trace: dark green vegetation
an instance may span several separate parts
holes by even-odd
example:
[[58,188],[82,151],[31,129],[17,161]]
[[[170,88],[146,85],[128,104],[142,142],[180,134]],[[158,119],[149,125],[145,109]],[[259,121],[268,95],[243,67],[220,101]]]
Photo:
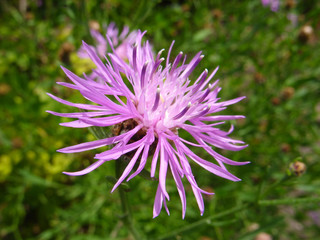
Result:
[[[200,186],[215,191],[215,197],[205,199],[206,211],[201,218],[191,188],[186,184],[188,203],[185,221],[181,219],[181,204],[173,181],[170,176],[167,185],[171,198],[169,205],[171,217],[163,211],[158,218],[152,220],[152,209],[157,183],[137,177],[129,182],[129,197],[136,227],[149,239],[237,239],[246,240],[253,239],[260,232],[268,232],[275,239],[316,239],[320,234],[320,199],[319,159],[320,87],[320,1],[292,1],[299,3],[289,6],[289,1],[283,1],[279,11],[275,13],[262,6],[259,0],[237,1],[146,1],[95,0],[91,1],[20,1],[2,0],[0,4],[0,113],[0,238],[5,240],[36,239],[93,239],[130,239],[130,235],[120,220],[121,209],[117,191],[110,195],[112,184],[107,181],[106,176],[114,175],[114,161],[105,164],[90,174],[80,177],[65,176],[61,172],[81,169],[93,162],[94,151],[76,154],[63,154],[55,152],[59,148],[95,139],[86,129],[70,129],[58,125],[63,119],[47,114],[45,110],[67,112],[72,109],[55,102],[44,93],[50,92],[70,101],[80,101],[79,95],[55,84],[56,81],[68,81],[59,66],[62,65],[80,74],[88,66],[76,58],[75,53],[83,39],[89,42],[88,26],[89,20],[97,20],[101,25],[113,21],[121,28],[126,24],[132,29],[148,30],[147,36],[157,51],[163,48],[168,49],[172,40],[176,40],[173,53],[186,52],[190,57],[202,49],[205,57],[194,74],[194,79],[205,67],[212,71],[217,65],[221,67],[216,76],[221,79],[222,90],[220,96],[224,100],[244,95],[248,98],[230,108],[224,113],[247,115],[245,121],[234,122],[236,129],[232,136],[247,142],[250,147],[240,152],[222,152],[225,156],[238,161],[251,161],[250,165],[229,168],[232,172],[244,181],[235,183],[217,177],[194,165],[194,173]],[[307,166],[307,171],[299,177],[289,173],[289,165],[298,159]],[[298,21],[295,26],[287,18],[287,14],[296,14]],[[306,35],[302,30],[304,26],[311,26],[314,32]],[[196,153],[211,160],[202,152]],[[23,8],[23,2],[28,2],[27,8]],[[160,238],[168,234],[168,238]]]

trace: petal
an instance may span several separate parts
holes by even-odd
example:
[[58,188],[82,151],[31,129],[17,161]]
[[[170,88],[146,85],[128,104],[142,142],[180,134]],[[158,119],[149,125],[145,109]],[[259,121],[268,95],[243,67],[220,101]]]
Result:
[[90,124],[88,124],[81,120],[76,120],[74,121],[61,123],[58,125],[68,127],[79,128],[84,128],[93,126]]
[[79,120],[87,124],[96,126],[103,127],[114,125],[129,119],[133,117],[132,116],[124,115],[116,115],[114,116],[98,118],[79,118]]
[[62,117],[74,118],[85,117],[94,117],[106,115],[112,114],[112,112],[105,110],[104,111],[92,112],[84,112],[66,113],[61,113],[50,111],[45,111],[47,112],[54,115]]
[[158,186],[155,199],[153,211],[153,218],[157,217],[160,213],[162,207],[162,203],[163,203],[165,208],[168,215],[170,215],[169,211],[167,207],[165,198],[163,192],[162,193],[161,188],[159,184]]
[[216,165],[201,158],[195,154],[182,143],[177,141],[178,145],[182,148],[185,154],[198,164],[207,170],[218,176],[234,181],[240,181],[240,179],[235,176],[227,171]]
[[148,157],[150,145],[153,143],[155,138],[154,137],[153,129],[149,129],[147,133],[144,150],[141,158],[140,161],[139,167],[137,169],[127,180],[128,181],[140,173],[143,169],[146,163]]
[[106,151],[96,155],[95,158],[98,159],[103,159],[107,158],[107,160],[110,156],[111,155],[120,157],[120,156],[132,151],[136,149],[142,144],[146,141],[146,136],[141,139],[137,141],[120,147],[111,149],[111,150]]
[[185,190],[183,184],[179,175],[175,167],[169,161],[169,163],[171,170],[173,176],[176,183],[177,189],[181,200],[182,206],[182,218],[184,219],[186,211],[186,199]]
[[90,58],[94,63],[97,67],[99,72],[102,74],[105,79],[109,79],[111,78],[107,75],[108,71],[106,68],[106,67],[97,55],[90,47],[90,46],[83,41],[83,47],[85,51],[86,51]]
[[164,144],[162,143],[163,139],[160,140],[161,136],[160,138],[161,135],[159,135],[159,138],[160,143],[161,141],[160,148],[160,161],[159,178],[159,184],[161,188],[163,193],[168,200],[169,200],[169,196],[166,190],[166,186],[165,185],[166,181],[166,177],[168,165],[168,157],[167,153],[164,148]]
[[200,212],[201,216],[203,215],[204,211],[204,205],[203,198],[201,193],[197,188],[192,185],[191,186],[196,199]]
[[229,138],[221,138],[220,136],[216,135],[207,136],[207,135],[191,131],[188,132],[195,138],[200,138],[206,142],[213,145],[214,146],[223,149],[225,149],[233,151],[238,151],[243,149],[247,147],[249,145],[245,145],[239,146],[240,145],[235,145],[231,142],[238,143],[244,143],[241,141],[233,140]]
[[202,190],[204,189],[199,188],[192,173],[192,171],[190,165],[188,161],[184,155],[179,148],[179,152],[178,155],[180,159],[180,161],[183,167],[185,174],[186,177],[190,184],[201,192],[208,195],[213,195],[214,193],[209,192]]
[[111,193],[117,188],[128,175],[130,173],[134,166],[137,160],[140,155],[141,152],[144,147],[144,145],[141,145],[135,153],[133,157],[130,161],[129,163],[123,172],[121,176],[116,183],[111,191]]
[[79,108],[87,110],[104,110],[109,109],[104,106],[100,106],[87,104],[74,103],[64,100],[49,93],[46,94],[48,95],[55,100],[63,104]]
[[109,138],[83,143],[72,146],[71,146],[58,150],[58,152],[67,153],[83,152],[84,151],[90,150],[108,145],[116,143],[119,141],[126,139],[128,137],[130,138],[142,127],[138,126],[133,129],[121,135]]
[[176,170],[177,170],[179,174],[183,175],[184,172],[183,171],[180,165],[178,160],[175,155],[175,152],[171,145],[166,141],[168,140],[164,140],[163,142],[166,150],[167,152],[168,158],[169,158],[171,163]]
[[241,96],[243,97],[239,97],[231,100],[220,102],[224,105],[222,106],[226,106],[234,104],[246,98],[245,96]]
[[[108,95],[114,95],[114,94],[118,95],[122,95],[122,93],[117,90],[118,89],[112,88],[106,84],[102,84],[95,82],[91,81],[87,81],[87,83],[95,88],[103,94]],[[84,89],[83,87],[80,87],[74,84],[63,82],[57,82],[57,84],[73,89],[77,90]]]
[[153,210],[153,218],[157,217],[160,214],[162,206],[163,200],[163,196],[162,194],[160,185],[158,185],[158,186],[155,198]]
[[217,115],[219,116],[215,116],[199,117],[200,122],[201,121],[217,121],[232,120],[245,118],[245,116],[239,115]]
[[139,174],[143,169],[144,168],[148,157],[149,151],[150,146],[148,145],[147,144],[144,148],[144,149],[140,162],[139,166],[135,172],[128,177],[127,181],[131,180],[131,179]]
[[99,160],[97,161],[88,167],[83,170],[75,172],[63,172],[64,174],[72,176],[77,176],[84,175],[94,170],[104,163],[107,160]]
[[203,54],[202,56],[200,51],[199,53],[197,53],[187,66],[187,67],[184,71],[180,76],[180,78],[185,79],[187,78],[199,63],[202,60],[203,56]]
[[158,159],[160,148],[160,139],[158,139],[158,141],[155,152],[153,156],[153,158],[151,164],[151,168],[150,173],[151,173],[150,175],[152,178],[155,177],[155,173]]

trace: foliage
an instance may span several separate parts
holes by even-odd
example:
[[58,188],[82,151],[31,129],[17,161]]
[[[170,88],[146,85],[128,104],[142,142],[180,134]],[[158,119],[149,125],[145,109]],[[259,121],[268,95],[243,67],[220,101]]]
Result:
[[[47,114],[45,110],[67,112],[69,108],[50,99],[45,93],[50,92],[72,101],[77,101],[79,96],[65,88],[56,85],[55,81],[68,81],[59,66],[63,65],[80,74],[90,68],[87,63],[78,59],[75,54],[83,39],[90,42],[89,21],[96,20],[102,25],[114,21],[120,28],[127,24],[132,29],[147,30],[147,36],[157,51],[163,48],[168,49],[171,41],[175,39],[175,55],[181,50],[191,56],[202,49],[205,57],[198,68],[199,73],[205,68],[211,70],[220,65],[218,73],[222,86],[221,98],[226,99],[244,95],[248,98],[230,109],[226,113],[247,115],[246,121],[234,121],[237,137],[249,143],[248,148],[240,152],[226,152],[222,154],[239,161],[251,161],[250,165],[230,169],[244,181],[235,183],[220,179],[194,166],[198,184],[216,192],[214,197],[206,199],[206,210],[204,216],[200,217],[191,189],[187,189],[188,204],[186,218],[181,220],[181,209],[178,193],[169,201],[170,217],[163,213],[157,219],[152,219],[152,209],[156,186],[155,182],[137,178],[128,183],[131,190],[129,194],[136,225],[147,239],[252,239],[260,232],[268,232],[275,239],[315,239],[319,234],[319,196],[320,182],[318,176],[320,169],[318,162],[320,150],[319,143],[320,104],[319,100],[320,84],[320,60],[319,23],[316,17],[320,15],[320,4],[316,1],[298,1],[292,6],[283,1],[279,11],[274,13],[261,5],[260,1],[207,1],[203,0],[173,1],[123,1],[117,0],[13,1],[5,0],[0,2],[0,125],[0,184],[1,188],[0,207],[0,239],[16,239],[126,239],[128,233],[121,221],[120,203],[117,193],[110,194],[112,186],[105,176],[114,176],[114,162],[109,162],[88,175],[80,177],[69,177],[60,173],[65,170],[81,169],[93,162],[94,151],[69,155],[55,152],[59,148],[95,139],[91,133],[81,129],[70,129],[58,126],[59,118]],[[307,172],[300,176],[288,173],[290,164],[299,156],[307,167]],[[306,24],[315,30],[310,36],[303,36],[303,28]],[[167,183],[169,192],[176,192],[172,178]],[[289,14],[297,17],[297,23],[292,23],[288,18]],[[197,154],[207,157],[200,150]]]

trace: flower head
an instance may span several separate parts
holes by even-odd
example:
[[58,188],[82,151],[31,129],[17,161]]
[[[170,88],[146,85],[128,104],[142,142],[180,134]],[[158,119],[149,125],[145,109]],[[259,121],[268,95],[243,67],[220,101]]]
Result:
[[[136,36],[138,31],[133,31],[129,33],[129,27],[126,25],[119,35],[119,30],[116,26],[114,22],[112,22],[106,27],[106,36],[102,35],[100,32],[95,29],[91,28],[90,33],[95,43],[95,46],[90,46],[92,50],[96,52],[99,57],[103,58],[107,54],[108,50],[108,42],[106,38],[107,35],[115,48],[117,55],[123,59],[127,59],[127,48],[131,46],[135,41]],[[82,58],[87,58],[89,57],[83,45],[78,52],[78,56]]]
[[[111,39],[107,36],[108,41],[114,53],[108,53],[107,64],[103,63],[93,49],[84,42],[83,47],[97,67],[94,71],[99,77],[99,81],[93,81],[85,75],[82,79],[63,67],[62,69],[73,83],[58,83],[64,86],[78,90],[85,98],[95,104],[83,104],[69,102],[49,94],[54,99],[62,103],[85,110],[87,112],[63,113],[49,112],[58,116],[75,118],[75,121],[61,123],[62,126],[81,128],[96,126],[101,127],[117,125],[122,127],[122,131],[118,131],[111,137],[64,148],[57,151],[65,153],[72,153],[85,151],[108,145],[114,145],[111,149],[95,155],[96,162],[85,169],[77,172],[65,172],[65,174],[75,176],[87,174],[108,161],[118,159],[122,156],[130,153],[131,159],[112,190],[113,191],[126,179],[128,181],[137,175],[144,169],[150,155],[151,167],[150,171],[151,177],[157,177],[159,182],[155,198],[153,214],[155,218],[160,212],[163,204],[169,214],[166,203],[169,199],[169,195],[166,189],[166,173],[170,169],[182,202],[182,214],[184,218],[186,207],[186,199],[184,187],[181,179],[185,177],[191,185],[201,213],[205,210],[202,193],[212,194],[201,189],[197,184],[191,168],[190,162],[194,162],[214,174],[233,181],[241,180],[226,170],[225,164],[232,165],[243,165],[249,162],[235,162],[217,153],[215,148],[237,151],[246,147],[242,141],[231,139],[228,135],[234,130],[232,125],[229,131],[220,130],[218,126],[229,120],[237,119],[245,117],[238,115],[217,115],[221,111],[245,97],[241,97],[223,102],[217,96],[221,89],[218,85],[218,80],[212,81],[217,69],[210,73],[205,69],[193,83],[189,77],[203,57],[199,51],[187,64],[186,56],[181,52],[177,55],[172,63],[169,62],[172,43],[166,60],[161,57],[163,50],[154,55],[148,42],[143,43],[142,38],[144,34],[138,31],[134,45],[127,49],[128,61],[124,61],[115,50]],[[216,163],[201,158],[191,150],[189,146],[200,148],[207,152]],[[179,131],[186,131],[194,138],[193,143],[179,136]]]

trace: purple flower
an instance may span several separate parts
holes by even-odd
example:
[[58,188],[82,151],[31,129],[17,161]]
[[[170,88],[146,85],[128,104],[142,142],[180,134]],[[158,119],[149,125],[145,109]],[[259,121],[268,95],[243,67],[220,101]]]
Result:
[[[142,42],[143,33],[138,31],[134,45],[127,49],[128,61],[124,61],[115,50],[111,39],[107,37],[113,52],[108,54],[107,63],[103,63],[93,49],[83,42],[83,48],[98,68],[93,71],[99,76],[99,81],[93,81],[85,75],[82,79],[63,67],[62,69],[73,83],[57,83],[79,91],[83,96],[94,104],[72,103],[49,94],[54,99],[61,103],[85,110],[86,112],[63,113],[49,112],[57,116],[75,118],[75,121],[61,123],[60,125],[75,128],[117,126],[121,126],[122,130],[111,137],[64,148],[57,151],[65,153],[72,153],[85,151],[109,145],[114,147],[111,149],[95,155],[96,162],[85,169],[77,172],[63,172],[68,175],[75,176],[84,175],[94,170],[107,161],[119,159],[121,156],[130,154],[131,159],[112,190],[112,193],[125,179],[128,181],[137,175],[145,168],[147,161],[151,161],[150,177],[156,177],[159,182],[155,198],[153,213],[154,217],[158,216],[163,204],[169,215],[165,200],[170,200],[166,187],[166,173],[170,169],[182,202],[182,217],[186,214],[186,199],[184,187],[181,179],[185,176],[190,184],[197,201],[202,216],[204,209],[202,193],[213,194],[200,189],[192,172],[190,163],[193,162],[220,177],[234,181],[241,180],[226,170],[225,164],[232,165],[243,165],[249,162],[235,162],[215,152],[217,148],[235,151],[241,150],[247,146],[242,141],[231,139],[228,135],[234,130],[232,125],[229,131],[220,130],[218,126],[228,121],[245,117],[240,115],[217,115],[229,105],[239,102],[243,97],[221,102],[217,96],[221,89],[217,85],[219,80],[211,81],[218,69],[209,74],[208,70],[204,70],[194,82],[188,78],[203,57],[199,51],[190,62],[186,63],[186,56],[181,52],[176,56],[173,62],[169,63],[173,42],[170,48],[165,64],[161,64],[166,60],[161,57],[162,49],[155,57],[148,42]],[[189,146],[203,149],[217,164],[202,158],[189,149]],[[179,136],[179,131],[186,131],[195,139],[191,142]],[[135,166],[136,170],[130,175]]]
[[[127,48],[131,46],[135,41],[136,36],[138,31],[133,31],[129,34],[129,27],[125,26],[119,35],[119,30],[116,26],[114,22],[111,22],[106,28],[106,37],[104,36],[98,31],[94,29],[90,29],[90,33],[95,42],[95,46],[90,46],[98,55],[99,57],[104,58],[107,53],[108,47],[108,42],[106,38],[107,35],[112,42],[112,43],[115,48],[117,55],[123,59],[127,59]],[[83,45],[78,52],[78,56],[82,58],[87,58],[89,57]]]
[[287,18],[291,23],[292,26],[295,27],[298,25],[298,15],[294,13],[289,13],[287,16]]
[[270,9],[273,11],[278,11],[280,3],[279,0],[261,0],[262,4],[265,6],[270,6]]

